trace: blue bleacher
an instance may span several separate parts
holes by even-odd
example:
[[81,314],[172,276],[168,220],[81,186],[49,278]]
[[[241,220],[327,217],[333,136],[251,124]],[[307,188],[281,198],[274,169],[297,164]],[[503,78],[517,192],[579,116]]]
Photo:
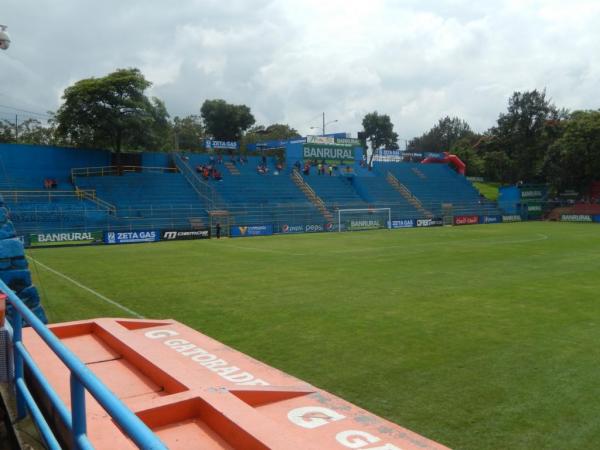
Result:
[[449,203],[453,205],[453,214],[457,215],[466,214],[496,215],[501,213],[495,203],[482,198],[476,188],[463,176],[459,174],[446,164],[395,163],[376,163],[375,170],[383,177],[389,171],[419,199],[424,207],[438,216],[442,214],[442,204]]

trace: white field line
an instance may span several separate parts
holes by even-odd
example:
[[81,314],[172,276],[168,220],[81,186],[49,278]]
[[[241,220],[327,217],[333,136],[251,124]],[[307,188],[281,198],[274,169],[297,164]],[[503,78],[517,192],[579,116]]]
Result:
[[[406,244],[399,244],[395,245],[363,247],[338,250],[329,250],[319,251],[315,253],[293,253],[283,250],[245,246],[226,243],[216,244],[214,245],[220,245],[224,247],[240,249],[256,252],[265,252],[290,256],[312,256],[316,254],[320,255],[335,254],[348,254],[378,251],[383,251],[393,249],[402,249],[406,250]],[[535,233],[536,237],[510,240],[492,240],[487,237],[460,240],[454,241],[450,239],[446,241],[440,241],[415,244],[411,245],[411,248],[433,247],[441,245],[449,245],[454,243],[461,245],[465,244],[492,245],[505,245],[527,243],[547,240],[550,236],[540,233]]]
[[145,317],[138,313],[115,301],[86,286],[64,274],[44,264],[30,256],[27,256],[28,259],[32,260],[35,264],[56,275],[68,281],[82,289],[96,296],[102,300],[126,312],[131,315],[140,319],[144,319]]
[[[536,238],[527,238],[515,240],[499,240],[495,241],[484,238],[466,239],[454,241],[450,240],[417,244],[413,244],[409,247],[411,248],[435,247],[435,246],[456,244],[461,245],[468,245],[474,243],[480,245],[504,245],[526,243],[548,240],[549,236],[540,233],[536,233]],[[382,251],[392,249],[407,249],[406,244],[398,244],[400,245],[395,245],[371,247],[362,247],[354,249],[336,250],[320,252],[318,254],[347,254],[377,251]]]

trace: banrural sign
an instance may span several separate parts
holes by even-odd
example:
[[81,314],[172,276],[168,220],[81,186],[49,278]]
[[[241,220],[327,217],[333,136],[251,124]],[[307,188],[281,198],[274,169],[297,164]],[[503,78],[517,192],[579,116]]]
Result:
[[320,144],[305,144],[303,150],[303,157],[306,159],[310,159],[314,158],[319,159],[354,160],[353,149],[348,147]]
[[102,241],[102,232],[73,232],[71,233],[44,233],[30,234],[29,241],[31,246],[41,246],[64,245],[75,245],[90,244]]

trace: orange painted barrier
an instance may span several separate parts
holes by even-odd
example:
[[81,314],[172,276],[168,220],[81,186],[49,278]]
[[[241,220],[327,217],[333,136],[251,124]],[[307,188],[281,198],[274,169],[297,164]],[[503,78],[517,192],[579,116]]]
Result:
[[[118,319],[96,319],[92,320],[50,325],[51,331],[69,348],[143,421],[149,426],[170,449],[300,449],[305,450],[354,449],[375,450],[442,449],[446,447],[372,414],[335,396],[258,361],[175,321],[161,321]],[[63,401],[69,406],[69,371],[32,330],[23,329],[24,342],[31,355]],[[136,447],[119,429],[95,400],[86,393],[88,436],[97,449],[131,449]],[[55,428],[65,430],[55,418]]]

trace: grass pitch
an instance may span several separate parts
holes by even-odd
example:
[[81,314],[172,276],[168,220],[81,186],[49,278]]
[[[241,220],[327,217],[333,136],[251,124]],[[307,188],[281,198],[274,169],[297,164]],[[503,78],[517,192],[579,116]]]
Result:
[[[511,224],[351,233],[329,233],[152,244],[29,250],[29,256],[148,318],[173,318],[268,363],[450,447],[465,449],[547,449],[598,448],[600,437],[600,227],[589,224],[549,223]],[[123,311],[35,263],[30,264],[51,321],[64,321],[103,316],[128,316]]]

